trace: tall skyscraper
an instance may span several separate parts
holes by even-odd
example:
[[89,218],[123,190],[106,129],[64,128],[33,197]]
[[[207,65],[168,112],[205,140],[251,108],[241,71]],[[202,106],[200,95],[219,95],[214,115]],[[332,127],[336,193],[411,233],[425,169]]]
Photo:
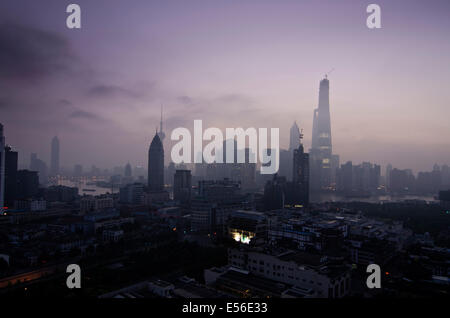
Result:
[[148,186],[150,191],[153,192],[163,191],[164,185],[164,152],[163,145],[159,135],[157,131],[151,143],[149,148],[148,159]]
[[348,161],[344,164],[342,164],[338,171],[337,176],[337,190],[342,193],[346,195],[348,195],[352,194],[354,188],[353,185],[354,181],[353,172],[353,165],[352,161]]
[[318,108],[314,110],[312,140],[312,148],[310,152],[311,158],[311,186],[313,190],[327,189],[331,185],[332,177],[331,171],[332,153],[332,145],[331,130],[329,96],[329,81],[325,75],[325,78],[320,81],[319,95]]
[[5,140],[3,126],[0,122],[0,214],[3,214],[4,203],[5,187]]
[[299,144],[298,148],[294,150],[293,157],[293,174],[292,183],[293,197],[292,195],[294,205],[302,205],[307,206],[309,202],[309,179],[310,175],[309,166],[309,154],[304,152],[304,148],[301,140],[303,136],[300,132],[299,137]]
[[30,170],[38,172],[39,180],[40,183],[45,185],[47,182],[48,174],[48,170],[47,165],[45,162],[38,158],[36,153],[31,153],[30,158]]
[[173,182],[174,200],[179,201],[183,204],[190,204],[191,196],[191,190],[192,186],[191,181],[191,170],[176,170]]
[[386,167],[385,178],[385,182],[386,190],[389,190],[390,186],[390,179],[391,173],[393,169],[392,165],[390,164],[389,163]]
[[340,156],[335,154],[332,154],[331,161],[331,182],[336,188],[336,177],[337,171],[339,167],[340,163]]
[[294,123],[290,129],[290,139],[289,150],[292,151],[298,148],[300,144],[300,131],[298,126],[296,122],[294,122]]
[[124,176],[130,178],[128,177],[132,177],[132,169],[130,163],[127,163],[126,167],[125,165]]
[[54,176],[59,174],[60,164],[60,147],[59,140],[57,136],[54,136],[51,142],[51,155],[50,174]]

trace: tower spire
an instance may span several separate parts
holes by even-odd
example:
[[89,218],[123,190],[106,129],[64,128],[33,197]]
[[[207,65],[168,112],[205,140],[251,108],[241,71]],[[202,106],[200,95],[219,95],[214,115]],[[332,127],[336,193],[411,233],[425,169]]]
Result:
[[160,132],[163,132],[163,106],[161,103],[161,110],[160,125]]
[[162,141],[163,141],[165,137],[165,133],[163,131],[163,105],[161,102],[160,117],[160,125],[159,136],[161,140]]

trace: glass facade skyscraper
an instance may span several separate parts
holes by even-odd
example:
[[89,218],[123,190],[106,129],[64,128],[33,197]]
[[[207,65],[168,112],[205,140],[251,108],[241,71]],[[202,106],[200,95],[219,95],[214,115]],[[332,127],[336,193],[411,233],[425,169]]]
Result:
[[320,81],[319,96],[318,108],[314,109],[312,140],[312,147],[310,152],[311,160],[311,186],[313,190],[327,189],[331,185],[332,179],[331,162],[332,164],[332,149],[331,126],[330,114],[329,91],[329,81],[326,76],[324,79]]

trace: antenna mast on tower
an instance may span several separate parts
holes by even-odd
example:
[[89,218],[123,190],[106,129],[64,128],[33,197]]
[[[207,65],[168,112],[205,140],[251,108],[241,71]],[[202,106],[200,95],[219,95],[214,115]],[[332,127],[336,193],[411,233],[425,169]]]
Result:
[[335,69],[333,68],[325,74],[325,78],[327,79],[328,75],[332,73]]

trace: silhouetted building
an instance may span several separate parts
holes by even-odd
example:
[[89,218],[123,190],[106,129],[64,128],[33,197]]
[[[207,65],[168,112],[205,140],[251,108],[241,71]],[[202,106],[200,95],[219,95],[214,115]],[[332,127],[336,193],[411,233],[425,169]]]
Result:
[[4,212],[3,211],[4,203],[5,197],[4,199],[5,191],[4,187],[5,185],[5,139],[3,130],[3,126],[4,125],[0,124],[0,213]]
[[342,165],[340,169],[338,169],[337,174],[337,190],[342,193],[347,194],[351,194],[353,190],[353,166],[351,161],[348,161],[348,162]]
[[263,204],[265,210],[273,210],[283,208],[286,206],[303,207],[309,204],[310,173],[309,166],[309,154],[304,152],[304,147],[301,141],[303,135],[299,132],[298,148],[288,152],[293,153],[290,160],[292,169],[291,171],[292,181],[287,181],[287,177],[274,174],[272,180],[267,181],[264,188]]
[[4,182],[5,189],[5,203],[4,201],[5,206],[11,207],[14,206],[14,203],[17,198],[17,182],[18,156],[18,152],[12,151],[10,146],[5,146],[5,184]]
[[191,170],[176,170],[174,177],[173,186],[174,200],[178,201],[182,204],[190,205],[191,195],[191,190],[192,186],[191,181]]
[[398,194],[406,193],[410,192],[412,188],[414,185],[414,176],[413,176],[411,171],[407,170],[402,170],[394,168],[391,172],[390,175],[390,180],[389,185],[390,183],[390,192],[395,193],[400,193]]
[[280,209],[284,207],[285,203],[287,188],[287,182],[285,176],[279,176],[275,174],[272,180],[268,180],[264,188],[264,195],[263,199],[264,205],[265,210],[271,210]]
[[294,122],[294,123],[290,129],[290,137],[289,150],[292,151],[293,151],[299,147],[300,143],[300,130],[296,122]]
[[278,176],[285,176],[287,181],[292,181],[293,162],[292,157],[293,159],[294,150],[298,149],[300,142],[300,134],[301,136],[300,129],[295,121],[290,130],[289,150],[280,149],[280,154],[279,158],[280,162]]
[[417,193],[422,194],[432,194],[436,195],[440,190],[446,190],[446,176],[445,165],[442,169],[436,164],[435,164],[432,171],[428,172],[419,172],[417,176],[415,189]]
[[165,180],[165,184],[168,184],[173,185],[174,177],[176,169],[175,164],[171,161],[166,169],[166,171],[164,175]]
[[157,132],[153,139],[149,148],[148,161],[148,186],[150,191],[154,192],[163,191],[164,187],[164,152],[163,145],[159,136]]
[[39,182],[42,184],[47,184],[48,170],[46,163],[40,159],[39,160],[36,153],[32,153],[30,157],[30,170],[33,171],[37,171],[38,173]]
[[390,179],[391,173],[393,168],[391,164],[388,164],[386,167],[385,177],[386,189],[389,190],[390,186]]
[[128,178],[132,177],[132,169],[130,163],[126,163],[128,164],[125,167],[124,176]]
[[211,234],[226,234],[226,223],[230,214],[235,210],[242,209],[246,207],[247,198],[241,192],[240,183],[227,179],[222,180],[205,180],[199,181],[197,195],[191,201],[191,209],[192,213],[191,220],[191,226],[193,231],[202,232],[208,232]]
[[57,136],[56,136],[52,139],[51,146],[51,155],[50,174],[54,176],[59,174],[60,166],[60,147],[59,140]]
[[144,200],[144,185],[140,183],[135,183],[133,184],[129,184],[121,188],[120,189],[119,199],[121,203],[137,205],[143,204]]
[[449,189],[450,187],[450,167],[447,165],[443,165],[441,169],[442,184],[442,188],[445,189]]
[[[205,173],[205,177],[210,180],[217,180],[228,179],[234,181],[240,182],[242,189],[251,190],[255,189],[256,185],[255,179],[256,173],[256,154],[252,152],[250,148],[238,149],[236,140],[229,139],[224,141],[221,149],[219,149],[215,156],[217,162],[208,164],[207,163],[205,169],[200,173]],[[227,163],[226,156],[227,151],[232,148],[234,149],[232,163]],[[204,167],[201,165],[195,166],[200,170]],[[238,162],[238,157],[243,158],[243,162]]]
[[18,179],[17,186],[18,184],[17,193],[17,198],[21,199],[25,199],[32,198],[38,195],[39,189],[39,179],[37,171],[23,170],[18,170],[17,175],[17,181]]
[[47,202],[71,202],[75,201],[78,197],[78,188],[74,187],[70,187],[59,185],[57,186],[51,186],[47,188],[45,188],[44,193],[44,197]]
[[337,184],[336,188],[338,192],[350,196],[369,196],[377,191],[380,183],[380,175],[381,169],[379,165],[374,164],[367,162],[363,162],[362,164],[353,166],[351,161],[350,161],[338,168],[336,177]]
[[293,197],[288,200],[290,204],[307,206],[309,202],[309,178],[310,174],[309,167],[309,154],[304,152],[304,147],[301,141],[302,136],[300,133],[299,138],[299,144],[298,148],[294,150],[293,157],[293,175],[291,189]]
[[448,191],[440,191],[439,194],[439,198],[441,206],[447,209],[450,209],[450,190],[446,190]]
[[336,187],[336,182],[337,182],[336,178],[337,170],[339,169],[340,161],[340,156],[335,154],[333,154],[331,160],[331,183],[335,185]]
[[82,165],[78,164],[77,163],[74,167],[74,175],[75,177],[79,177],[83,175],[83,169]]
[[286,177],[286,180],[292,180],[292,176],[293,162],[292,157],[293,159],[293,150],[290,150],[280,149],[279,158],[280,163],[279,165],[279,169],[277,173],[279,176],[283,176]]
[[[245,151],[245,163],[237,163],[238,167],[239,175],[237,179],[241,182],[241,188],[244,190],[252,190],[256,188],[255,175],[256,177],[256,164],[251,161],[256,162],[255,158],[256,154],[252,153],[249,148],[245,148],[244,153]],[[241,151],[243,150],[238,150]]]

